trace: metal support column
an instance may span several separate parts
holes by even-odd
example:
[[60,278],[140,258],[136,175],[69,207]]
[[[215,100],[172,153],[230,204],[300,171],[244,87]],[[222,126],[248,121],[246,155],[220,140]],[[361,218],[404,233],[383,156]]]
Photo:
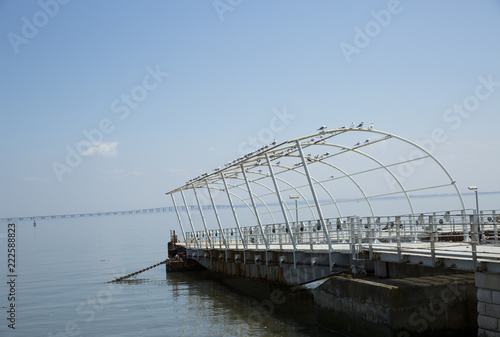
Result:
[[214,247],[210,236],[202,208],[198,195],[196,188],[193,183],[192,186],[200,213],[203,224],[205,229],[205,233],[207,236],[208,242],[211,249],[215,248]]
[[467,211],[463,210],[461,212],[462,225],[463,233],[463,242],[471,242],[471,240],[468,234],[469,229],[468,229],[466,217],[466,212]]
[[492,212],[492,218],[494,229],[494,241],[496,245],[498,242],[498,234],[497,221],[497,217],[496,212],[494,209]]
[[[238,231],[240,235],[240,240],[241,238],[244,250],[244,251],[247,249],[247,245],[241,229],[237,215],[230,195],[225,177],[223,173],[221,171],[221,175],[223,182],[224,186],[229,202],[235,221]],[[244,255],[245,257],[245,252]]]
[[373,238],[374,234],[371,222],[372,219],[369,217],[367,217],[367,223],[368,229],[367,227],[368,232],[369,250],[369,260],[372,260],[373,256]]
[[176,213],[181,230],[183,236],[186,243],[187,246],[187,241],[188,241],[186,237],[179,212],[174,198],[173,194],[172,192],[171,196]]
[[471,236],[471,247],[474,270],[474,273],[475,271],[476,273],[478,264],[477,259],[477,244],[479,240],[478,235],[478,226],[476,222],[477,217],[477,213],[474,209],[474,214],[470,216]]
[[278,186],[270,160],[267,154],[266,153],[266,158],[267,162],[275,189],[282,212],[285,222],[287,228],[292,242],[293,247],[294,269],[296,269],[296,244],[290,224],[285,210],[284,203],[281,196],[281,193]]
[[401,221],[400,216],[396,216],[395,222],[396,224],[396,235],[397,249],[397,253],[398,263],[401,263],[402,261],[401,242],[401,235],[400,231]]
[[208,192],[211,202],[215,215],[221,234],[223,239],[226,252],[225,256],[227,262],[227,252],[228,246],[225,234],[224,233],[220,219],[214,200],[207,178],[205,181],[207,188]]
[[431,255],[431,259],[432,267],[435,267],[436,265],[435,246],[435,240],[436,238],[435,233],[434,216],[429,216],[428,219],[429,219],[430,235],[430,243]]
[[201,246],[197,239],[196,230],[195,232],[194,226],[189,210],[189,208],[186,201],[185,196],[182,189],[180,191],[188,217],[193,233],[198,250],[199,248],[200,250]]
[[326,227],[322,211],[316,193],[308,168],[306,160],[299,140],[296,141],[296,146],[301,157],[304,170],[307,177],[313,198],[316,205],[317,210],[320,220],[323,231],[328,243],[329,251],[329,258],[330,272],[333,266],[332,257],[332,245],[329,233]]
[[254,211],[255,216],[263,238],[265,244],[266,250],[266,256],[269,249],[268,241],[263,228],[261,220],[253,195],[247,175],[243,165],[240,165],[247,188],[249,195]]
[[350,217],[348,218],[349,222],[349,243],[351,256],[350,257],[350,264],[354,263],[354,262],[357,258],[356,253],[357,255],[356,248],[355,228],[354,220],[356,219],[354,217]]

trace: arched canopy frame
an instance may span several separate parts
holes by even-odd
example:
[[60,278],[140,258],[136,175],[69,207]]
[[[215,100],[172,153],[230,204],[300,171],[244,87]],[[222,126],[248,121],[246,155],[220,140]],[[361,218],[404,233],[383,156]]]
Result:
[[[217,189],[217,185],[222,184],[221,173],[227,179],[240,181],[232,185],[224,183],[228,189],[239,189],[249,192],[244,186],[245,182],[240,176],[242,168],[249,174],[260,176],[254,179],[249,179],[248,183],[266,189],[268,193],[251,193],[250,197],[242,198],[236,193],[228,192],[239,199],[255,214],[250,205],[245,201],[255,197],[267,210],[274,221],[273,212],[263,199],[265,195],[277,194],[278,184],[273,188],[266,179],[270,176],[261,172],[267,166],[266,156],[273,168],[277,168],[274,173],[274,178],[288,186],[287,190],[294,191],[302,198],[314,217],[312,210],[316,203],[299,190],[307,186],[302,181],[299,185],[289,179],[285,179],[279,176],[286,173],[305,175],[301,168],[301,164],[280,163],[285,160],[289,162],[300,158],[297,143],[305,152],[307,148],[323,146],[340,149],[339,152],[315,158],[308,158],[306,165],[320,164],[327,168],[341,173],[342,176],[329,179],[320,179],[311,174],[311,180],[313,184],[321,188],[336,207],[337,212],[342,218],[342,210],[339,204],[347,201],[337,201],[337,194],[343,192],[330,189],[327,183],[340,179],[347,178],[361,194],[360,200],[366,201],[371,217],[376,215],[374,208],[370,200],[379,197],[401,194],[407,202],[410,214],[415,215],[416,211],[413,206],[411,193],[449,186],[453,186],[462,209],[465,209],[465,205],[454,179],[444,165],[425,148],[405,138],[386,132],[369,128],[342,128],[322,131],[306,136],[276,144],[272,143],[238,158],[226,164],[224,168],[217,168],[211,173],[205,173],[193,179],[189,180],[186,184],[166,193],[173,195],[184,190],[196,188],[208,188]],[[428,186],[423,184],[414,188],[407,188],[404,181],[401,181],[392,169],[400,165],[426,159],[429,158],[445,174],[447,181]],[[388,163],[363,150],[368,147],[391,139],[408,145],[421,153],[417,158],[401,159]],[[363,183],[359,182],[356,177],[377,170],[383,170],[395,181],[399,189],[388,193],[368,194]],[[374,163],[376,167],[352,171],[330,162],[333,157],[342,156],[347,153],[365,158]],[[356,132],[364,132],[383,137],[353,146],[348,146],[340,142],[331,142],[337,137]],[[286,204],[288,214],[292,211]]]

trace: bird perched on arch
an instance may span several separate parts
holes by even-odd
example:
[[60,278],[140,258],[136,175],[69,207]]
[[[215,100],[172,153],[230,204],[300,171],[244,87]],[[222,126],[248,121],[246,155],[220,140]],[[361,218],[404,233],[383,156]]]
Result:
[[361,122],[357,127],[358,128],[362,128],[364,123],[365,122]]
[[325,130],[326,130],[327,126],[324,125],[322,126],[321,127],[316,130],[322,132]]

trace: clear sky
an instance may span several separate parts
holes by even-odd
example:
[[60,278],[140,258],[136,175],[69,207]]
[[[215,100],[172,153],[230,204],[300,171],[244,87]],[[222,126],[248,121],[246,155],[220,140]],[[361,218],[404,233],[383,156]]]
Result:
[[374,123],[377,128],[432,147],[432,152],[449,169],[464,193],[469,185],[477,185],[481,191],[499,191],[500,139],[500,1],[329,1],[287,0],[147,1],[9,0],[0,2],[0,89],[1,217],[161,207],[171,203],[164,193],[207,171],[239,157],[255,144],[262,145],[269,137],[282,141],[313,133],[322,124],[331,128],[354,122]]

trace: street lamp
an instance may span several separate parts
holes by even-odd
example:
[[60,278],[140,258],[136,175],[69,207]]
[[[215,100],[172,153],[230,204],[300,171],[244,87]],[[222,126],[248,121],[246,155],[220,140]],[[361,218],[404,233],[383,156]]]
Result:
[[476,222],[479,230],[479,214],[478,197],[478,190],[477,186],[469,186],[468,189],[473,191],[475,192],[476,204]]
[[296,220],[298,226],[299,219],[298,208],[298,202],[299,196],[297,195],[289,195],[289,198],[295,200],[296,216]]
[[475,192],[476,202],[476,211],[478,216],[479,216],[479,212],[478,199],[478,190],[477,186],[469,186],[468,189],[473,191]]

